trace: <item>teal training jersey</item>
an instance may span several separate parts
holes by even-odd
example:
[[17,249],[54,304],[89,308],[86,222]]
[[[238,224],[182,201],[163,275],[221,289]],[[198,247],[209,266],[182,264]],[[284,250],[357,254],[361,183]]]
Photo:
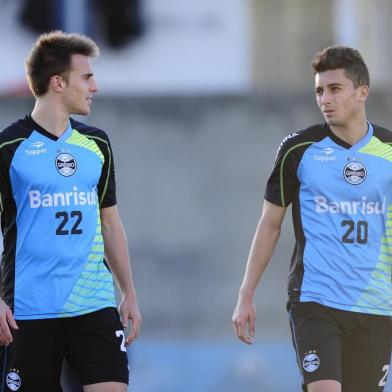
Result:
[[392,315],[392,133],[383,128],[369,124],[367,135],[352,147],[334,135],[326,124],[320,124],[292,134],[285,138],[280,147],[273,171],[268,182],[265,197],[270,202],[286,207],[291,203],[296,242],[292,260],[288,287],[289,301],[313,301],[338,309],[378,315]]
[[26,116],[0,133],[0,196],[1,222],[4,245],[2,264],[3,298],[13,311],[16,319],[37,319],[63,317],[79,315],[107,307],[116,306],[112,276],[104,261],[104,246],[101,232],[100,209],[116,205],[114,170],[111,147],[107,135],[102,131],[71,119],[65,132],[59,139],[42,128],[32,120],[31,116]]

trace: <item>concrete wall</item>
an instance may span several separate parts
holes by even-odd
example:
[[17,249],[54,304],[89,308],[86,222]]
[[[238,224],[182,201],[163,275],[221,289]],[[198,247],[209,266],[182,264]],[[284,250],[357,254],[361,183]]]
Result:
[[251,20],[253,28],[253,72],[256,89],[285,89],[289,88],[300,89],[308,85],[312,78],[310,64],[316,52],[327,46],[335,43],[333,16],[334,2],[321,0],[252,0],[253,11]]
[[311,79],[310,63],[316,52],[329,45],[342,44],[354,47],[360,50],[369,68],[372,78],[372,85],[385,89],[392,84],[392,77],[389,71],[392,58],[392,48],[387,39],[392,33],[392,26],[389,20],[392,9],[392,3],[386,0],[249,0],[251,5],[250,21],[252,28],[253,84],[256,89],[298,89],[305,88]]

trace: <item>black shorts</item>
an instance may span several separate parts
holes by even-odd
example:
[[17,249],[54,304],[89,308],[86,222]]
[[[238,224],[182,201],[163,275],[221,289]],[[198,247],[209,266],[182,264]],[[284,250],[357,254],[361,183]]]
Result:
[[290,326],[292,331],[293,343],[297,356],[297,362],[303,378],[303,390],[307,391],[306,385],[319,380],[335,380],[341,382],[343,392],[379,392],[383,391],[388,374],[391,358],[392,334],[392,319],[388,316],[379,316],[339,310],[324,306],[314,302],[302,302],[289,305]]
[[13,332],[13,343],[6,347],[2,347],[0,392],[6,391],[31,392],[35,391],[46,392],[61,392],[60,379],[63,360],[65,358],[74,372],[77,378],[82,385],[113,381],[128,384],[128,361],[127,354],[124,344],[124,331],[117,310],[113,308],[106,308],[84,315],[65,318],[34,320],[16,320],[20,330]]

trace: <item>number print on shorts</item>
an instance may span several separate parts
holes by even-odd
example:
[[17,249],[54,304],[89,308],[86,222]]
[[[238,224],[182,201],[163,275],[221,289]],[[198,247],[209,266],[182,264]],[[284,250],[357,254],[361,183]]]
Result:
[[121,351],[126,352],[125,343],[125,339],[124,332],[122,330],[118,330],[114,333],[116,333],[116,337],[120,337],[122,338],[121,345],[120,344]]
[[381,379],[378,385],[378,386],[383,387],[386,385],[387,375],[388,377],[389,367],[391,366],[387,365],[384,365],[382,369],[383,373],[384,371],[385,373]]

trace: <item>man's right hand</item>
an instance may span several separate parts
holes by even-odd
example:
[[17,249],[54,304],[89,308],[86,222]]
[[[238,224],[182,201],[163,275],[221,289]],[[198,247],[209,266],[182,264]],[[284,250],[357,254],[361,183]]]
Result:
[[245,343],[251,345],[253,341],[255,330],[256,311],[255,307],[251,301],[245,302],[238,300],[232,319],[234,329],[237,337]]
[[14,318],[11,310],[6,304],[3,300],[0,300],[0,345],[4,345],[8,346],[13,340],[10,328],[17,330],[18,327]]

